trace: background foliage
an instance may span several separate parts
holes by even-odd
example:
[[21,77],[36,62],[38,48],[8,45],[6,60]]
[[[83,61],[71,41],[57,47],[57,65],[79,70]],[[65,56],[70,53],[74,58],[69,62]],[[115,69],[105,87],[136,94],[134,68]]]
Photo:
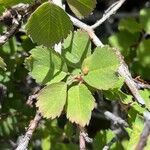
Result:
[[[41,0],[37,8],[33,13],[26,14],[23,19],[19,30],[4,45],[0,46],[0,142],[2,150],[12,149],[16,147],[30,122],[34,117],[37,110],[42,114],[43,118],[35,132],[30,142],[29,149],[57,150],[77,150],[79,146],[79,135],[81,127],[85,128],[90,138],[93,138],[93,142],[87,145],[88,149],[99,150],[103,149],[106,144],[113,142],[110,149],[115,150],[133,150],[137,144],[144,126],[144,120],[143,113],[150,108],[150,89],[141,89],[140,93],[143,97],[147,107],[141,107],[134,99],[130,91],[124,83],[124,78],[120,77],[117,72],[120,62],[115,52],[114,48],[118,48],[121,52],[126,62],[133,77],[147,84],[150,82],[150,13],[150,9],[145,6],[150,6],[149,2],[143,1],[140,8],[138,2],[134,1],[133,7],[128,1],[118,14],[119,18],[112,17],[103,25],[95,31],[105,44],[103,48],[99,47],[95,47],[88,35],[85,31],[74,27],[67,13],[73,15],[91,25],[97,18],[93,15],[97,10],[100,15],[108,6],[110,2],[94,0],[66,0],[66,11],[51,2]],[[17,0],[0,0],[0,14],[21,2],[26,4],[35,5],[36,1],[28,0],[21,1]],[[120,117],[130,125],[123,129],[105,116],[106,110],[115,115]],[[11,27],[7,23],[1,21],[0,28],[1,34],[5,33]],[[62,54],[59,53],[54,50],[54,45],[60,42],[62,43]],[[32,105],[28,105],[29,101],[28,96],[38,94]],[[146,150],[150,148],[150,140],[148,140]],[[123,11],[126,17],[120,17]],[[133,13],[137,14],[133,17]],[[119,128],[119,133],[116,132]]]

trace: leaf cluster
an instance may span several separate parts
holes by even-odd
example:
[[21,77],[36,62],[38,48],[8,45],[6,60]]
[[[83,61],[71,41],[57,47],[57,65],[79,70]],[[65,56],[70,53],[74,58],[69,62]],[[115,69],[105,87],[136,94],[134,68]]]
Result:
[[[118,32],[108,38],[108,44],[103,47],[94,47],[88,34],[81,29],[75,30],[71,21],[67,13],[61,8],[51,2],[47,2],[46,0],[42,0],[40,6],[33,12],[25,23],[20,27],[24,32],[19,32],[0,48],[0,89],[1,93],[0,102],[0,109],[1,113],[0,120],[0,136],[5,139],[9,138],[15,142],[17,136],[25,132],[24,128],[27,126],[37,110],[41,113],[44,119],[37,131],[34,135],[30,146],[37,149],[35,141],[40,139],[42,149],[47,150],[51,149],[58,150],[78,149],[78,142],[79,132],[78,128],[83,127],[89,131],[92,126],[92,133],[99,123],[94,121],[94,114],[100,120],[100,127],[104,122],[105,130],[96,131],[96,136],[94,137],[92,145],[94,150],[101,149],[107,144],[116,139],[111,149],[125,149],[129,150],[135,148],[141,133],[144,127],[144,121],[143,114],[147,109],[143,108],[134,101],[132,96],[128,89],[124,84],[124,79],[119,76],[117,72],[120,65],[119,59],[115,52],[115,48],[120,49],[126,61],[133,76],[139,75],[149,83],[150,55],[149,51],[150,43],[149,35],[150,33],[150,9],[142,9],[137,19],[130,18],[122,19],[118,26]],[[66,2],[73,13],[80,19],[87,17],[96,7],[96,0],[67,0]],[[123,137],[112,132],[114,128],[121,128],[112,121],[110,122],[106,116],[102,112],[109,111],[113,113],[114,110],[113,103],[117,103],[123,119],[128,122],[129,126],[125,131],[128,136],[123,135]],[[5,9],[20,3],[20,0],[0,0],[0,13],[2,13]],[[144,89],[139,92],[145,100],[146,106],[150,110],[150,90]],[[32,108],[26,105],[26,101],[27,97],[34,93],[38,94],[35,104]],[[62,45],[60,53],[55,51],[55,47],[59,42]],[[31,0],[25,0],[21,3],[33,5],[36,3]],[[3,141],[2,149],[8,149],[8,143]],[[5,27],[0,26],[0,31],[5,31]],[[149,140],[146,148],[149,149]],[[105,121],[110,126],[105,125]]]

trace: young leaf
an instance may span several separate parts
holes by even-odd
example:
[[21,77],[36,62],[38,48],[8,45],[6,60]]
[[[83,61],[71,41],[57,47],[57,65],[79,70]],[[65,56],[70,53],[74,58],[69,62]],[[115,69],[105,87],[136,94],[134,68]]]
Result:
[[64,49],[64,53],[65,57],[70,64],[73,65],[80,67],[81,67],[82,62],[85,57],[91,53],[91,43],[88,35],[87,32],[81,31],[83,30],[78,30],[73,33],[69,34],[69,35],[64,41],[64,45],[63,43]]
[[99,48],[101,47],[96,48],[93,54],[85,59],[82,65],[82,71],[84,75],[83,79],[84,79],[85,83],[86,82],[91,86],[96,88],[99,89],[107,90],[111,88],[115,88],[115,85],[119,79],[116,74],[117,68],[118,70],[119,64],[120,64],[118,59],[112,48],[106,46],[102,48]]
[[25,62],[26,68],[30,71],[29,73],[38,83],[42,84],[58,82],[60,81],[66,76],[67,72],[67,67],[61,56],[57,53],[54,50],[45,48],[45,47],[40,46],[31,50],[31,55],[27,58],[26,58]]
[[137,21],[136,23],[136,20],[132,18],[128,18],[126,19],[122,19],[119,24],[119,28],[118,26],[119,30],[126,30],[132,33],[140,32],[142,29],[141,23],[140,25]]
[[84,84],[80,84],[72,87],[68,90],[68,94],[67,109],[67,118],[72,122],[74,122],[84,127],[86,125],[88,125],[91,117],[91,113],[94,108],[95,105],[94,98],[91,94],[90,92]]
[[96,0],[67,0],[68,4],[70,8],[77,17],[81,19],[88,15],[93,11],[96,6]]
[[66,93],[67,87],[66,83],[62,82],[58,82],[60,83],[54,83],[49,85],[44,88],[39,92],[36,105],[39,109],[39,110],[41,113],[43,117],[48,118],[55,119],[53,118],[59,117],[63,109],[66,102]]
[[142,9],[140,12],[140,22],[145,31],[150,34],[150,17],[149,19],[150,13],[150,9],[148,8],[146,9]]
[[67,14],[65,13],[63,9],[52,3],[48,2],[44,3],[40,6],[37,9],[30,17],[27,23],[26,28],[27,34],[32,38],[35,43],[36,41],[38,45],[43,45],[49,47],[53,46],[56,42],[57,43],[67,36],[72,28],[72,23],[69,18]]

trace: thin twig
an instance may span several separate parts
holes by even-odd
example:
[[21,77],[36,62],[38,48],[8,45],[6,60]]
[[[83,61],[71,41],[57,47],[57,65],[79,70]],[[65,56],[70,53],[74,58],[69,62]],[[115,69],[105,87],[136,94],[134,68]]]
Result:
[[79,144],[80,150],[86,150],[86,145],[84,137],[82,136],[82,132],[80,130],[79,140]]
[[37,127],[39,123],[42,118],[40,114],[38,113],[37,112],[34,118],[30,123],[26,133],[25,134],[25,135],[20,141],[17,148],[15,149],[18,150],[26,150],[28,146],[30,140],[33,134],[33,133]]
[[0,46],[5,44],[19,29],[21,22],[26,16],[27,15],[31,14],[40,4],[41,3],[37,2],[36,3],[32,5],[20,3],[20,4],[14,6],[10,9],[5,12],[4,12],[2,16],[0,16],[0,23],[2,23],[7,26],[9,26],[9,30],[3,35],[0,36]]
[[95,34],[93,29],[90,29],[92,28],[88,25],[82,22],[76,18],[70,15],[69,16],[74,25],[77,26],[77,27],[82,29],[86,31],[86,33],[87,31],[89,35],[95,45],[98,46],[102,47],[103,45],[103,44]]
[[4,35],[0,36],[0,46],[4,44],[15,34],[18,29],[19,29],[22,18],[19,14],[17,20],[15,17],[13,20],[13,24],[9,31],[7,31]]
[[150,134],[150,113],[149,112],[145,112],[147,113],[144,113],[145,123],[144,128],[141,134],[140,139],[137,145],[135,150],[143,150],[147,143],[148,137]]
[[93,141],[93,139],[89,138],[88,134],[86,133],[85,128],[81,127],[79,127],[80,131],[79,138],[79,144],[80,150],[86,150],[86,143],[92,143]]
[[138,89],[150,89],[150,84],[146,84],[135,79],[134,80]]
[[[136,12],[127,12],[121,11],[123,12],[119,12],[115,14],[115,15],[110,18],[113,19],[119,19],[131,17],[136,18],[140,15]],[[99,20],[99,18],[102,18],[103,14],[102,12],[98,11],[94,11],[94,13],[87,18],[84,18],[84,21],[89,22],[97,22],[95,21]],[[109,20],[105,20],[108,21],[109,23]]]
[[30,107],[34,107],[33,106],[36,101],[38,94],[32,94],[34,95],[30,95],[27,100],[26,104],[30,106]]
[[97,28],[99,26],[112,15],[115,14],[118,9],[122,6],[125,1],[126,0],[120,0],[116,2],[109,7],[105,12],[102,18],[99,20],[93,25],[90,27],[93,29]]
[[145,104],[144,100],[140,94],[136,85],[133,78],[132,77],[130,72],[129,71],[128,67],[124,61],[122,56],[119,50],[117,49],[115,49],[115,51],[117,55],[120,60],[121,64],[119,68],[118,69],[118,73],[121,74],[119,75],[125,79],[125,82],[133,95],[134,96],[136,101],[143,106],[145,106]]
[[80,127],[79,141],[79,146],[80,150],[86,150],[86,141],[84,135],[84,129]]
[[[123,126],[128,127],[129,126],[127,122],[121,118],[117,116],[116,116],[112,113],[110,111],[106,111],[98,110],[99,113],[103,114],[106,118],[107,119],[113,121],[115,125],[116,124],[123,125]],[[95,113],[91,114],[98,117],[99,114]],[[101,116],[100,117],[101,119]]]

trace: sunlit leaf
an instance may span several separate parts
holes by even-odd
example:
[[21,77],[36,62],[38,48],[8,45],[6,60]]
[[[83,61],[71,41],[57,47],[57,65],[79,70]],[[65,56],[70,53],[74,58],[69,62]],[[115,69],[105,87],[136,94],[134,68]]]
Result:
[[45,48],[46,47],[37,47],[33,49],[32,49],[30,53],[32,54],[26,59],[25,64],[26,64],[26,68],[30,71],[29,73],[37,82],[41,84],[45,84],[49,82],[52,83],[61,81],[66,75],[67,73],[67,67],[62,57],[57,53],[54,50]]
[[75,65],[77,67],[81,67],[82,62],[85,57],[91,53],[91,43],[88,35],[87,32],[80,30],[78,30],[73,33],[69,34],[69,35],[64,41],[64,52],[63,50],[66,60],[67,58],[67,60],[71,65]]
[[63,9],[53,3],[47,2],[45,3],[44,3],[35,10],[30,17],[27,23],[26,28],[27,33],[32,39],[35,42],[39,45],[43,45],[49,47],[50,47],[59,42],[69,34],[72,29],[72,23],[69,18],[68,16]]
[[88,15],[93,11],[96,6],[96,0],[67,0],[69,6],[73,12],[77,17],[81,19],[82,18]]
[[133,128],[131,129],[133,129],[131,133],[129,142],[127,148],[127,150],[132,150],[136,148],[134,147],[136,147],[138,142],[140,138],[140,133],[141,135],[144,125],[144,123],[142,119],[144,118],[141,118],[138,114],[136,118],[136,119],[133,125]]
[[85,82],[89,84],[89,85],[98,89],[100,89],[107,90],[111,88],[115,88],[115,84],[117,83],[119,79],[116,74],[118,68],[120,63],[115,53],[112,48],[106,46],[102,48],[99,48],[101,47],[96,48],[93,54],[85,59],[82,66],[82,71],[84,75],[83,78]]
[[140,93],[145,101],[146,105],[146,109],[147,107],[150,111],[150,90],[146,89],[142,90],[140,90]]
[[53,118],[59,117],[63,109],[66,102],[66,93],[67,87],[66,83],[62,82],[58,82],[60,83],[54,83],[49,85],[45,87],[39,92],[36,105],[39,109],[39,110],[41,113],[43,117],[48,118],[55,119]]
[[67,110],[67,118],[72,122],[74,122],[82,126],[88,125],[91,117],[91,113],[94,108],[95,105],[94,98],[91,94],[90,92],[85,85],[81,84],[77,85],[76,85],[70,88],[68,92]]

